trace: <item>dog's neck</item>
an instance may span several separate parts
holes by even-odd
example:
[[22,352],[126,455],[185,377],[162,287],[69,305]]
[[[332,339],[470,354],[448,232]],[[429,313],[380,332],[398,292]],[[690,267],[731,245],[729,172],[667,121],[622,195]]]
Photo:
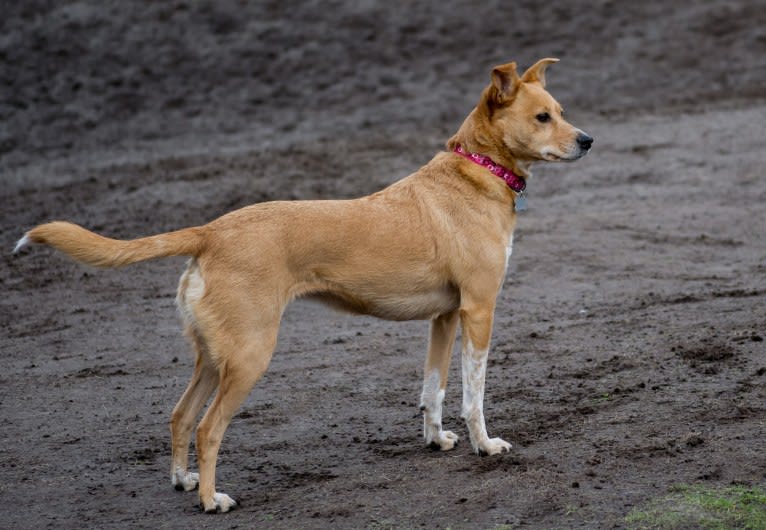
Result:
[[532,175],[531,168],[532,161],[523,161],[514,156],[512,152],[504,147],[502,140],[491,138],[490,134],[485,132],[488,128],[482,122],[485,117],[479,113],[478,107],[467,117],[457,132],[447,143],[448,150],[453,151],[459,144],[466,152],[477,153],[489,158],[518,176],[526,180]]
[[457,154],[485,168],[494,175],[503,180],[510,189],[517,193],[522,193],[526,187],[526,182],[524,178],[511,170],[499,164],[491,158],[481,154],[467,151],[463,146],[457,144],[452,151]]

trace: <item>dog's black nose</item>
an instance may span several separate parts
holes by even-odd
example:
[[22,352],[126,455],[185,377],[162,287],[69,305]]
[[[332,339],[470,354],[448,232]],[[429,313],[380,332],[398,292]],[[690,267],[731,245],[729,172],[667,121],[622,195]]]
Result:
[[586,150],[590,149],[594,140],[592,137],[584,133],[580,133],[577,138],[577,142],[582,150]]

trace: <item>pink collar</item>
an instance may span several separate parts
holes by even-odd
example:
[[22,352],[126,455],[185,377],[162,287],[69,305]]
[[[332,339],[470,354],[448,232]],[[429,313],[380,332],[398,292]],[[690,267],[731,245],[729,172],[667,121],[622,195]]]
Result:
[[507,184],[509,188],[518,193],[522,193],[526,187],[526,183],[523,177],[517,175],[507,168],[494,162],[491,158],[477,153],[472,153],[465,150],[462,146],[458,144],[453,151],[457,154],[473,162],[486,168],[492,173],[503,180]]

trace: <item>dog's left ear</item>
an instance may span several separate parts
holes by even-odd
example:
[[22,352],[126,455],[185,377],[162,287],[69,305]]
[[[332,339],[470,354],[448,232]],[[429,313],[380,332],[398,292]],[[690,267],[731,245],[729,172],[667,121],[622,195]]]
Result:
[[522,82],[539,82],[544,87],[546,83],[545,80],[545,72],[548,66],[559,61],[557,58],[545,58],[540,60],[526,70],[521,79]]
[[501,105],[512,100],[520,82],[520,79],[517,73],[515,61],[509,63],[497,66],[492,70],[491,77],[492,83],[490,87],[491,91],[488,95],[497,105]]

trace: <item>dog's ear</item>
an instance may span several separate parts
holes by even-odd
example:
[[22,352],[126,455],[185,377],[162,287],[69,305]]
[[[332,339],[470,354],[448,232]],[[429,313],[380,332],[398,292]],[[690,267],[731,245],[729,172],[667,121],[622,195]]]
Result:
[[545,80],[545,72],[548,66],[559,61],[557,58],[545,58],[540,60],[526,70],[521,79],[522,82],[539,82],[544,87],[546,83]]
[[518,87],[520,80],[516,69],[517,65],[514,61],[509,63],[497,66],[492,70],[491,77],[492,82],[488,96],[495,105],[502,105],[511,101]]

